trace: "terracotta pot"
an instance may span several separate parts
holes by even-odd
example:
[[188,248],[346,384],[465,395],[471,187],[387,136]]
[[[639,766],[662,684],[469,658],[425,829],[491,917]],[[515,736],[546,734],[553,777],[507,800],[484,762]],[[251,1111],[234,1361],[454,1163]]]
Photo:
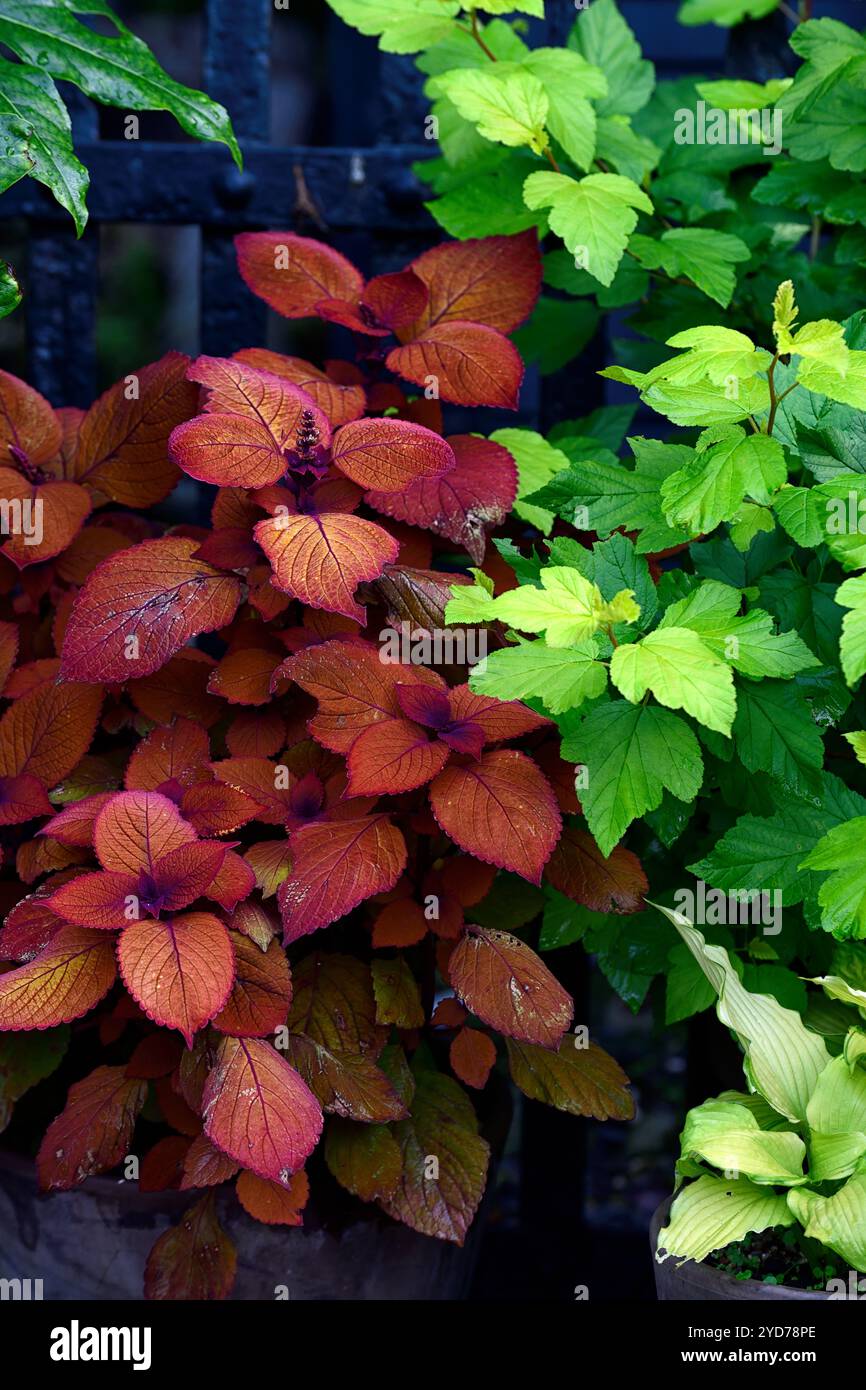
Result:
[[[156,1238],[197,1198],[193,1192],[140,1193],[133,1183],[103,1177],[91,1178],[75,1190],[46,1196],[38,1194],[33,1162],[0,1150],[0,1278],[42,1279],[45,1300],[135,1301],[143,1298],[143,1271],[147,1255]],[[249,1218],[229,1191],[219,1195],[220,1222],[238,1248],[238,1267],[232,1299],[273,1301],[278,1287],[284,1286],[291,1300],[451,1300],[465,1298],[473,1269],[483,1214],[483,1205],[464,1248],[418,1234],[369,1208],[363,1217],[337,1230],[326,1228],[308,1208],[304,1228],[268,1227]]]
[[655,1258],[659,1233],[668,1216],[672,1198],[668,1199],[657,1208],[652,1220],[650,1231],[650,1245],[654,1268],[657,1297],[659,1301],[757,1301],[826,1300],[829,1296],[826,1292],[809,1291],[792,1287],[766,1284],[753,1280],[742,1281],[706,1264],[688,1260],[678,1266],[673,1256],[660,1265]]

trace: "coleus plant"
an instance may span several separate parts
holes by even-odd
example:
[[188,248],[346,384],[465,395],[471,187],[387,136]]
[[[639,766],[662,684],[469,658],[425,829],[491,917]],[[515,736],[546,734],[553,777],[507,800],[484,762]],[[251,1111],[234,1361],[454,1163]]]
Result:
[[[116,384],[86,412],[54,409],[21,380],[0,376],[4,506],[35,524],[8,528],[1,561],[3,714],[0,718],[0,816],[8,873],[0,952],[0,1115],[6,1124],[25,1092],[51,1074],[69,1093],[38,1148],[39,1184],[61,1190],[140,1155],[140,1186],[197,1193],[181,1224],[158,1238],[146,1266],[148,1298],[226,1297],[234,1280],[235,1250],[218,1220],[214,1189],[231,1182],[244,1209],[259,1221],[298,1226],[309,1193],[305,1166],[318,1145],[336,1182],[422,1233],[462,1243],[484,1190],[489,1154],[467,1091],[485,1087],[503,1038],[513,1080],[529,1096],[584,1116],[629,1118],[633,1103],[619,1065],[572,1024],[572,1000],[528,942],[543,874],[563,894],[598,911],[636,912],[647,882],[637,857],[621,848],[606,860],[588,832],[561,820],[578,809],[551,720],[525,705],[473,693],[456,658],[436,670],[378,640],[399,625],[437,627],[461,567],[503,569],[486,536],[505,517],[517,491],[517,467],[507,447],[478,435],[443,437],[441,400],[513,406],[523,368],[506,335],[533,308],[541,267],[534,234],[436,248],[402,271],[367,282],[333,249],[283,232],[239,237],[239,266],[249,286],[289,317],[315,314],[354,333],[359,359],[315,365],[260,348],[225,359],[169,356]],[[148,515],[184,474],[215,485],[211,526],[167,526]],[[387,369],[432,389],[410,397]]]

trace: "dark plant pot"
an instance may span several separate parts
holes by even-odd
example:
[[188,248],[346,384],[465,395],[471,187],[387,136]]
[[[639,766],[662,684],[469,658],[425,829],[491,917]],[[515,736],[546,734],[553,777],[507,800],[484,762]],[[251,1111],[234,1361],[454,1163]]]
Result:
[[[151,1245],[197,1198],[193,1192],[140,1193],[133,1183],[101,1177],[92,1178],[71,1192],[38,1195],[33,1162],[0,1150],[0,1278],[42,1279],[45,1300],[137,1301],[143,1298],[143,1270]],[[279,1288],[292,1300],[454,1300],[465,1298],[475,1262],[484,1203],[463,1249],[444,1241],[420,1235],[369,1208],[362,1218],[336,1229],[327,1229],[309,1208],[302,1229],[263,1225],[248,1217],[230,1191],[220,1195],[219,1220],[238,1249],[237,1275],[232,1299],[273,1301]]]
[[651,1222],[650,1235],[651,1256],[653,1261],[657,1297],[659,1301],[759,1301],[826,1300],[829,1296],[826,1292],[809,1291],[793,1287],[765,1284],[754,1280],[741,1281],[706,1264],[688,1260],[678,1266],[673,1256],[660,1265],[655,1258],[659,1233],[669,1214],[672,1198],[667,1198],[657,1209]]

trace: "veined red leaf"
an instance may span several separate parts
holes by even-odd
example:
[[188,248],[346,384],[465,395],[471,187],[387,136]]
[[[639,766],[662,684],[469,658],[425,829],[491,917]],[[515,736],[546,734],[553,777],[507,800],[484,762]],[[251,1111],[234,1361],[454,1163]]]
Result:
[[255,537],[273,567],[275,586],[312,607],[345,614],[362,624],[365,619],[364,609],[355,601],[354,594],[359,583],[377,577],[386,565],[394,561],[398,552],[397,542],[380,527],[354,515],[337,512],[314,514],[277,515],[259,522],[254,529]]
[[219,1224],[212,1194],[208,1193],[184,1214],[178,1225],[160,1236],[151,1250],[145,1268],[144,1291],[146,1300],[198,1301],[226,1299],[233,1288],[236,1269],[236,1249]]
[[637,855],[618,845],[606,859],[589,832],[568,825],[551,857],[545,872],[550,883],[569,898],[598,912],[634,913],[642,910],[648,882]]
[[260,706],[269,703],[271,680],[275,670],[280,663],[280,655],[264,647],[245,647],[228,652],[211,672],[208,683],[208,690],[233,704]]
[[0,1029],[16,1031],[54,1027],[84,1015],[106,995],[116,977],[113,942],[102,933],[64,924],[51,938],[43,950],[33,959],[0,977]]
[[233,1177],[239,1171],[237,1162],[214,1145],[206,1134],[202,1133],[193,1138],[184,1163],[184,1175],[180,1184],[182,1190],[199,1187],[215,1186]]
[[172,725],[155,728],[135,748],[129,760],[124,779],[124,787],[129,790],[156,790],[165,782],[175,782],[185,787],[201,779],[203,766],[210,756],[209,740],[206,731],[189,719],[179,718]]
[[50,461],[59,448],[61,441],[61,422],[48,401],[20,378],[4,371],[0,375],[0,452],[6,460],[13,449],[25,457],[30,464],[40,466]]
[[362,303],[374,316],[376,321],[395,332],[405,329],[422,317],[428,302],[428,290],[423,280],[410,268],[399,272],[380,275],[369,281],[363,292]]
[[76,925],[93,929],[122,929],[135,919],[129,913],[130,903],[138,902],[139,878],[135,874],[102,871],[80,875],[60,887],[48,900],[48,907],[65,921]]
[[264,710],[246,709],[237,713],[226,731],[226,742],[230,755],[237,756],[270,757],[284,746],[286,734],[285,720],[277,709],[269,708]]
[[279,888],[278,895],[284,926],[284,941],[290,942],[338,919],[367,898],[392,888],[405,868],[407,853],[403,836],[385,815],[370,815],[359,819],[304,826],[291,836],[292,872]]
[[541,286],[542,262],[536,231],[530,230],[517,235],[444,242],[423,253],[411,263],[411,270],[428,288],[428,303],[404,336],[415,338],[431,325],[457,319],[485,324],[509,334],[525,320],[534,308]]
[[194,636],[229,624],[241,599],[240,581],[194,558],[197,542],[179,536],[145,542],[112,556],[91,574],[75,601],[63,644],[62,673],[66,680],[123,681],[148,676],[159,669]]
[[236,966],[234,982],[227,1003],[213,1019],[213,1026],[222,1033],[243,1037],[268,1037],[279,1026],[285,1023],[292,996],[291,979],[288,963],[282,946],[273,938],[264,952],[257,943],[239,932],[231,932],[230,937],[234,951]]
[[255,801],[237,789],[217,782],[210,783],[200,782],[188,788],[180,801],[183,815],[200,836],[207,837],[230,833],[257,816],[258,809]]
[[178,847],[160,858],[155,865],[148,882],[142,885],[146,893],[152,893],[154,906],[161,912],[172,912],[188,906],[202,895],[213,896],[218,892],[218,880],[228,853],[227,847],[217,842],[195,841]]
[[92,1175],[114,1167],[128,1153],[135,1122],[146,1098],[147,1086],[145,1081],[128,1078],[124,1067],[101,1066],[70,1088],[65,1108],[49,1126],[42,1141],[36,1162],[40,1188],[44,1191],[70,1189]]
[[56,556],[68,546],[79,531],[91,509],[90,499],[85,489],[73,483],[62,482],[32,483],[21,474],[8,467],[0,467],[0,504],[7,522],[3,532],[7,537],[2,545],[2,553],[20,569]]
[[54,809],[47,797],[45,789],[41,781],[32,775],[24,774],[12,777],[0,777],[0,826],[7,825],[20,824],[34,818],[46,815],[52,815]]
[[386,359],[386,366],[401,377],[425,388],[435,383],[441,399],[462,405],[485,405],[516,410],[524,370],[522,360],[514,345],[498,330],[479,323],[450,320],[427,328],[421,337],[391,350]]
[[484,733],[485,742],[493,744],[506,741],[543,728],[553,728],[552,721],[536,713],[520,701],[503,701],[473,693],[466,684],[452,688],[449,695],[452,719],[479,724]]
[[547,1046],[555,1046],[572,1021],[573,1001],[534,951],[518,938],[507,933],[474,927],[458,943],[450,957],[449,976],[458,997],[469,1010],[495,1030],[509,1036]]
[[348,790],[352,796],[398,794],[422,786],[442,770],[452,751],[443,743],[432,739],[420,726],[404,719],[391,719],[370,725],[357,736],[348,752],[347,767],[349,777]]
[[18,653],[19,639],[18,627],[15,623],[7,622],[0,622],[0,694],[4,690]]
[[361,417],[366,407],[366,393],[361,385],[342,384],[303,359],[282,354],[268,349],[253,348],[240,351],[234,355],[236,359],[262,371],[266,371],[286,379],[306,392],[335,428]]
[[210,670],[215,664],[214,659],[196,648],[185,648],[152,676],[128,681],[128,694],[134,705],[144,716],[157,724],[166,724],[178,717],[193,719],[209,729],[223,714],[223,707],[217,698],[207,693],[206,687]]
[[515,872],[535,883],[540,882],[542,870],[556,844],[561,828],[561,819],[554,795],[542,773],[527,755],[513,750],[498,750],[484,754],[479,763],[464,767],[448,766],[436,778],[430,788],[431,807],[439,825],[460,848],[484,861]]
[[225,1152],[256,1174],[287,1186],[292,1174],[299,1170],[318,1142],[323,1123],[320,1105],[295,1070],[267,1043],[258,1039],[242,1039],[224,1036],[218,1046],[215,1065],[208,1077],[203,1096],[205,1133]]
[[156,1143],[142,1159],[139,1176],[139,1192],[155,1192],[171,1190],[179,1188],[183,1174],[183,1165],[192,1140],[188,1136],[170,1135]]
[[232,988],[235,965],[231,942],[225,925],[214,914],[195,912],[158,920],[146,919],[128,926],[118,941],[118,960],[125,986],[147,1015],[160,1025],[178,1029],[190,1047],[194,1034],[224,1007]]
[[238,905],[231,917],[229,924],[232,929],[253,941],[261,952],[266,952],[271,942],[279,932],[279,923],[275,916],[259,901],[251,899]]
[[628,1089],[629,1080],[616,1061],[595,1043],[580,1047],[578,1037],[566,1036],[554,1050],[508,1039],[507,1044],[511,1074],[516,1085],[531,1099],[538,1100],[574,1115],[590,1116],[598,1120],[615,1119],[626,1120],[634,1117],[634,1101]]
[[254,844],[245,851],[244,858],[254,875],[256,888],[261,892],[263,898],[273,896],[291,871],[291,858],[288,839],[265,841]]
[[226,853],[221,868],[208,888],[207,895],[227,911],[231,911],[252,892],[256,884],[255,873],[243,857],[230,848]]
[[324,243],[289,232],[240,233],[235,239],[240,274],[250,289],[279,313],[288,318],[303,318],[315,314],[317,305],[321,300],[333,298],[354,302],[360,297],[364,283],[360,274],[348,260]]
[[421,479],[440,478],[454,468],[456,460],[453,451],[443,438],[422,426],[400,420],[383,418],[360,420],[342,427],[334,438],[333,463],[360,487],[388,492],[399,491]]
[[174,1035],[161,1030],[149,1034],[138,1043],[125,1069],[127,1076],[139,1079],[155,1079],[172,1074],[179,1064],[184,1051],[182,1041]]
[[267,824],[284,825],[291,810],[291,786],[289,780],[285,779],[286,785],[280,778],[279,769],[286,765],[275,763],[266,758],[252,757],[234,757],[210,763],[211,769],[220,782],[239,791],[252,800],[258,809],[257,819]]
[[287,1186],[261,1177],[249,1171],[242,1172],[235,1183],[238,1199],[248,1215],[265,1224],[274,1225],[301,1226],[303,1222],[301,1213],[309,1198],[309,1181],[303,1170],[293,1174]]
[[13,704],[0,719],[0,776],[14,777],[25,773],[37,778],[46,786],[53,787],[73,770],[86,752],[94,735],[103,697],[100,689],[92,685],[73,683],[57,686],[39,686]]
[[126,873],[152,873],[157,861],[173,851],[196,840],[195,832],[180,814],[175,803],[160,793],[145,791],[128,791],[114,794],[97,817],[94,829],[94,845],[97,856],[105,869]]

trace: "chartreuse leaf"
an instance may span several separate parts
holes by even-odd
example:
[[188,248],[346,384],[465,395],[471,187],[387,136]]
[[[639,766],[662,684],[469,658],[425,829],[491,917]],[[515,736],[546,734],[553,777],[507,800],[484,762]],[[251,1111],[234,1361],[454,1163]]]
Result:
[[698,633],[702,640],[717,656],[730,662],[735,669],[752,678],[791,676],[820,663],[794,631],[776,635],[770,614],[757,608],[740,617],[741,593],[737,588],[712,580],[706,580],[695,587],[687,597],[672,604],[665,612],[660,627],[686,627]]
[[0,261],[0,318],[5,317],[15,309],[21,301],[22,296],[20,287],[13,270],[7,263]]
[[17,122],[26,133],[27,173],[49,188],[57,200],[72,216],[78,233],[82,232],[87,220],[85,200],[89,180],[86,170],[75,156],[72,143],[70,118],[51,77],[42,69],[23,63],[10,62],[0,56],[0,118],[6,117]]
[[861,575],[844,581],[836,591],[835,602],[848,610],[843,620],[839,647],[842,670],[849,685],[854,685],[866,672],[866,576]]
[[[187,133],[197,138],[225,142],[239,167],[242,157],[226,110],[201,92],[185,87],[168,76],[143,42],[131,33],[103,0],[62,0],[48,5],[38,0],[4,0],[0,21],[0,41],[25,62],[53,78],[72,82],[90,97],[106,105],[135,110],[167,110]],[[76,12],[109,20],[117,33],[109,37],[78,21]],[[53,104],[51,93],[45,92],[42,99]],[[39,118],[40,135],[47,134]],[[398,0],[389,0],[393,9]],[[437,2],[440,14],[444,4]]]
[[729,305],[736,283],[735,265],[748,260],[751,254],[747,245],[739,237],[712,229],[698,228],[674,228],[664,231],[658,240],[645,236],[632,236],[629,248],[638,258],[643,266],[650,270],[663,269],[670,277],[685,276],[707,295],[725,308]]
[[596,706],[573,733],[568,734],[562,744],[562,758],[586,767],[586,785],[580,788],[581,805],[593,835],[603,855],[608,856],[632,821],[659,806],[666,788],[682,801],[691,802],[699,792],[703,776],[703,763],[697,739],[687,724],[669,711],[650,704],[635,705],[619,700]]
[[853,749],[856,757],[859,762],[866,765],[866,731],[856,731],[843,734],[843,736],[849,743]]
[[524,632],[546,632],[548,646],[568,647],[589,637],[602,626],[635,621],[640,615],[640,607],[634,602],[632,589],[617,593],[610,601],[605,601],[598,587],[577,569],[564,566],[552,566],[541,571],[541,589],[529,584],[507,592],[495,600],[495,616]]
[[490,440],[508,449],[517,464],[519,478],[517,500],[514,509],[517,516],[535,526],[545,534],[549,534],[554,520],[553,514],[544,508],[526,503],[522,499],[538,491],[558,473],[568,467],[569,460],[563,452],[549,443],[537,432],[523,429],[505,428],[490,434]]
[[460,0],[413,0],[410,6],[403,0],[327,0],[331,7],[343,21],[363,34],[378,37],[380,47],[384,52],[401,53],[412,53],[440,41],[455,30],[454,20],[461,8]]
[[563,48],[540,48],[532,51],[522,60],[521,68],[531,74],[542,83],[548,103],[547,128],[579,169],[589,169],[595,154],[596,138],[596,113],[589,99],[604,97],[608,89],[606,78],[600,69],[590,64],[578,53]]
[[621,14],[614,0],[595,0],[581,10],[568,39],[568,45],[605,74],[608,86],[608,95],[597,102],[599,116],[632,115],[644,107],[652,94],[655,83],[655,73],[652,63],[643,58],[640,46],[628,24]]
[[833,1196],[825,1197],[806,1189],[793,1189],[788,1194],[788,1204],[793,1214],[802,1225],[806,1237],[818,1240],[839,1254],[859,1271],[866,1271],[866,1173],[855,1173]]
[[866,938],[866,860],[863,850],[866,833],[866,815],[845,822],[830,829],[801,863],[802,868],[831,871],[819,890],[819,900],[822,910],[822,926],[840,937]]
[[538,155],[545,150],[549,142],[545,128],[549,107],[548,99],[542,82],[530,72],[510,65],[496,63],[488,69],[457,69],[434,78],[428,85],[428,92],[448,98],[463,118],[472,123],[485,139],[512,147],[526,146]]
[[840,1179],[851,1174],[860,1159],[866,1152],[866,1071],[858,1067],[852,1071],[843,1056],[830,1061],[819,1078],[807,1109],[807,1120],[809,1127],[809,1178],[815,1182]]
[[669,1224],[659,1233],[656,1261],[662,1263],[670,1256],[701,1261],[713,1251],[742,1239],[751,1232],[760,1232],[770,1228],[792,1226],[795,1220],[794,1214],[789,1210],[785,1194],[775,1194],[745,1178],[730,1180],[705,1174],[683,1189],[675,1199],[671,1208]]
[[712,23],[722,27],[730,27],[739,23],[746,19],[759,19],[773,11],[779,5],[779,0],[683,0],[677,16],[680,22],[685,25],[697,25]]
[[716,991],[718,1016],[721,1022],[735,1032],[745,1053],[745,1066],[751,1082],[775,1111],[793,1121],[802,1121],[817,1080],[830,1058],[824,1041],[806,1028],[799,1014],[782,1006],[773,996],[752,994],[744,987],[724,947],[708,944],[698,929],[677,911],[653,903],[673,923]]
[[778,441],[764,434],[747,434],[740,426],[732,426],[705,449],[699,452],[683,468],[666,479],[661,487],[661,502],[669,525],[687,527],[693,535],[707,534],[720,523],[736,516],[746,495],[764,505],[787,478],[784,450]]
[[691,629],[678,627],[656,629],[637,642],[617,647],[611,659],[610,670],[611,680],[633,704],[639,702],[649,690],[661,704],[676,709],[683,709],[707,727],[728,735],[737,709],[732,670]]
[[653,213],[652,202],[635,182],[618,174],[602,173],[589,174],[579,181],[561,173],[540,172],[529,175],[524,185],[524,200],[530,209],[549,208],[550,229],[561,237],[582,268],[605,286],[610,285],[625,250],[629,235],[636,227],[638,211]]
[[517,12],[539,18],[544,18],[544,0],[480,0],[473,7],[489,14],[499,15]]
[[493,590],[493,582],[486,574],[476,568],[471,571],[475,581],[471,586],[463,585],[454,585],[451,589],[452,597],[445,606],[445,621],[450,624],[466,623],[473,624],[495,621]]
[[801,1138],[791,1131],[764,1131],[750,1110],[734,1102],[719,1100],[711,1100],[689,1111],[681,1138],[681,1155],[683,1159],[697,1158],[727,1172],[733,1171],[760,1185],[801,1185],[808,1180],[802,1171],[806,1148]]
[[548,647],[542,639],[493,651],[472,669],[469,684],[474,693],[490,695],[503,700],[541,699],[552,715],[560,714],[600,695],[607,686],[607,673],[604,665],[597,660],[594,646],[590,641],[559,648]]
[[719,325],[709,325],[681,331],[667,340],[667,346],[684,349],[679,355],[663,362],[646,374],[645,380],[650,384],[662,380],[687,385],[699,383],[705,378],[715,385],[724,386],[730,379],[743,380],[753,376],[769,364],[770,356],[765,350],[757,348],[747,334]]

